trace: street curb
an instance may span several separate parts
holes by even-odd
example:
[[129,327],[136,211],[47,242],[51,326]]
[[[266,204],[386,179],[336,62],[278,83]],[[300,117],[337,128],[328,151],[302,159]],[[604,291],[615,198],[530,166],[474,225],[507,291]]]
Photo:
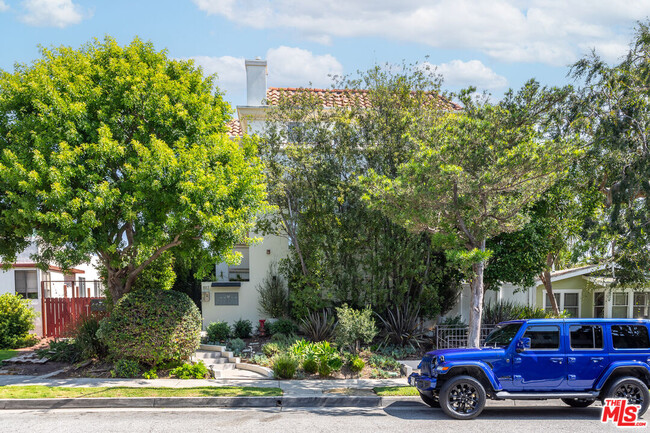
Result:
[[278,396],[276,397],[135,397],[123,398],[119,397],[111,398],[61,398],[39,399],[0,399],[0,409],[48,410],[55,409],[80,408],[190,408],[194,407],[233,408],[268,408],[275,407],[298,408],[321,408],[354,407],[362,408],[385,407],[396,403],[418,401],[419,397],[390,397],[368,396]]

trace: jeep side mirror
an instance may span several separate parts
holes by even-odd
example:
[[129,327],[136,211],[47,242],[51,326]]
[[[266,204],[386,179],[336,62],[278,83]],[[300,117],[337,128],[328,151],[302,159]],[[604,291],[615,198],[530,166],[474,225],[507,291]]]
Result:
[[531,339],[526,337],[524,337],[517,341],[516,348],[516,352],[518,352],[519,353],[531,348]]

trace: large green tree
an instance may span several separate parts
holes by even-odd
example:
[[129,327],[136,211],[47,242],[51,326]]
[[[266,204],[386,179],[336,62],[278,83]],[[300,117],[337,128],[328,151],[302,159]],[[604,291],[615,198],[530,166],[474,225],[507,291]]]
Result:
[[[361,74],[361,79],[342,84],[357,90],[337,93],[348,101],[343,108],[325,108],[319,94],[306,90],[302,92],[287,92],[267,118],[267,129],[261,138],[259,148],[267,170],[269,199],[278,208],[266,229],[280,228],[290,239],[291,253],[283,268],[287,273],[294,315],[302,315],[310,310],[345,303],[359,309],[370,304],[375,311],[381,312],[410,300],[419,304],[423,315],[433,317],[446,311],[454,304],[460,286],[458,270],[449,265],[441,249],[433,248],[430,235],[410,233],[377,210],[368,209],[362,199],[365,190],[358,184],[358,177],[370,169],[392,176],[414,146],[413,140],[403,133],[408,120],[401,118],[407,109],[414,116],[419,116],[421,106],[431,99],[430,94],[437,95],[437,80],[423,73],[407,82],[394,75],[388,76],[379,68]],[[410,90],[415,86],[422,90],[421,95],[411,95]]]
[[622,284],[642,284],[646,282],[650,263],[650,231],[648,226],[650,219],[650,147],[648,135],[650,128],[650,30],[649,23],[639,23],[628,53],[620,64],[609,66],[595,54],[586,57],[575,64],[572,70],[573,76],[583,82],[584,86],[575,99],[575,110],[584,117],[582,133],[588,143],[588,153],[583,166],[585,175],[595,179],[595,184],[601,191],[607,215],[601,225],[606,235],[612,240],[609,259],[617,265],[616,279]]
[[43,265],[54,262],[66,269],[88,260],[96,253],[104,269],[110,293],[115,301],[131,290],[141,272],[168,251],[180,258],[191,255],[202,258],[206,270],[217,259],[235,260],[230,252],[234,243],[244,241],[257,213],[266,205],[262,171],[254,145],[248,141],[231,141],[224,133],[230,110],[215,86],[215,76],[207,77],[190,61],[171,60],[167,54],[138,39],[122,48],[111,37],[76,48],[41,49],[41,58],[29,65],[17,65],[14,72],[1,72],[0,79],[0,258],[7,265],[32,241],[40,243],[39,253],[33,258]]
[[395,180],[376,174],[365,178],[364,183],[368,189],[370,205],[380,209],[396,221],[413,231],[433,233],[456,243],[448,254],[467,268],[472,293],[468,345],[475,348],[479,343],[484,290],[483,277],[485,264],[491,253],[486,248],[486,240],[499,234],[520,229],[526,221],[525,209],[552,185],[573,159],[575,150],[573,144],[561,133],[565,126],[556,116],[556,109],[568,96],[570,89],[545,89],[532,80],[517,92],[510,91],[496,104],[473,97],[469,91],[460,95],[464,108],[463,112],[447,112],[438,115],[436,121],[429,124],[413,122],[411,126],[416,137],[424,137],[419,143],[419,148],[410,160],[400,166]]

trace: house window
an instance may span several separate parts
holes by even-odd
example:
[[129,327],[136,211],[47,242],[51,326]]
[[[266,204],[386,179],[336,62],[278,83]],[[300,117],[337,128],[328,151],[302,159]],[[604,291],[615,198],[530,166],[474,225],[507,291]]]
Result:
[[[566,292],[559,291],[554,293],[554,296],[560,311],[565,311],[572,317],[579,317],[580,305],[580,293],[576,291]],[[545,311],[550,312],[552,311],[552,306],[548,294],[545,294],[544,303],[544,307]]]
[[81,297],[85,297],[90,295],[86,293],[86,279],[83,277],[79,277],[78,281],[79,287],[79,294]]
[[226,305],[231,306],[235,306],[239,305],[238,292],[215,292],[214,297],[216,306],[224,306]]
[[598,293],[594,293],[594,318],[604,318],[605,316],[605,296],[604,292],[596,292]]
[[634,318],[650,318],[650,293],[642,292],[634,292],[634,300],[632,316]]
[[95,297],[99,297],[102,296],[103,292],[103,289],[100,281],[95,280],[93,283],[94,289],[94,295]]
[[27,271],[25,270],[14,270],[15,280],[15,293],[21,295],[26,299],[37,299],[38,297],[37,270],[31,270]]
[[628,301],[629,297],[628,293],[614,293],[612,297],[612,318],[628,318]]

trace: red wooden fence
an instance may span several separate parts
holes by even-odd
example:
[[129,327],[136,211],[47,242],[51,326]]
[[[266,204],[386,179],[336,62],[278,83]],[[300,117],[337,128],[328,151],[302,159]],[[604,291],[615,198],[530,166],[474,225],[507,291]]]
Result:
[[91,311],[91,306],[92,300],[105,300],[101,297],[79,296],[79,290],[72,287],[72,293],[73,297],[47,297],[44,283],[41,292],[43,329],[43,336],[57,338],[68,337],[73,330],[76,323],[82,317],[98,313]]

